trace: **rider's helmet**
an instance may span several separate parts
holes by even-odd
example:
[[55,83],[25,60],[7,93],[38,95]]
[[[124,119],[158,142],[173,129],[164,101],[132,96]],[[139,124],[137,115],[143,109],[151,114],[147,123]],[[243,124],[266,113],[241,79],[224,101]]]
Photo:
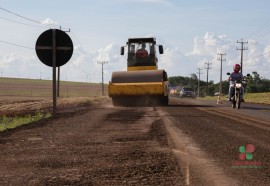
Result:
[[233,69],[235,73],[239,73],[239,72],[241,68],[240,64],[235,64],[233,67]]

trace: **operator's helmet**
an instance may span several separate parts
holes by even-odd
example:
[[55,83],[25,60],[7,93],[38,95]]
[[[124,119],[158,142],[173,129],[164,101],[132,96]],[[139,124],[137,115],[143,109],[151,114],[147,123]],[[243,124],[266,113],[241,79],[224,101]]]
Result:
[[240,64],[235,64],[233,67],[234,72],[238,73],[239,72],[241,68]]

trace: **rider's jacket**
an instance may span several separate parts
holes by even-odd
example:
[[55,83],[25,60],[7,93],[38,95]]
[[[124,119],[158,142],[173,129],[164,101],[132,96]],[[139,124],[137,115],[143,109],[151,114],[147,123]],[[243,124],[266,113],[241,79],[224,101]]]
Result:
[[243,77],[242,73],[238,73],[232,72],[230,75],[229,80],[231,84],[234,80],[235,81],[243,79]]

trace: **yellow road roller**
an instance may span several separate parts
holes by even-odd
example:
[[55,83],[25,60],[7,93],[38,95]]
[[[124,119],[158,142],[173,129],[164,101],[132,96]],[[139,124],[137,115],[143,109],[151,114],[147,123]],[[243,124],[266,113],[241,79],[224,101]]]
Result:
[[167,74],[165,70],[158,69],[158,61],[156,53],[156,46],[158,46],[159,53],[163,54],[163,45],[156,45],[156,39],[152,37],[150,38],[129,38],[125,46],[121,47],[121,55],[125,55],[125,47],[127,50],[127,71],[121,71],[113,72],[111,80],[109,83],[108,90],[109,97],[111,97],[113,102],[113,106],[141,106],[168,105],[168,79]]

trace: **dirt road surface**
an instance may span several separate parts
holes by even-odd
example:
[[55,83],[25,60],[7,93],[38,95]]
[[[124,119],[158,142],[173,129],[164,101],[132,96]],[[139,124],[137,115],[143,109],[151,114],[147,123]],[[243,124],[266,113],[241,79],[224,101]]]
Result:
[[179,167],[177,166],[177,161],[169,147],[163,123],[153,108],[115,108],[111,106],[110,100],[106,100],[100,105],[90,106],[73,113],[72,112],[60,115],[59,118],[30,126],[26,126],[14,131],[2,134],[0,138],[0,183],[4,185],[143,185],[157,185],[161,183],[172,185],[177,185],[181,184],[181,175]]
[[[216,106],[193,101],[171,98],[169,107],[112,107],[111,100],[107,99],[97,104],[87,105],[79,105],[71,109],[64,110],[57,118],[43,121],[0,134],[0,185],[270,185],[270,179],[269,159],[270,155],[270,125],[266,122],[260,122],[256,120],[246,120],[237,118],[218,112],[213,112]],[[252,153],[252,160],[239,160],[239,147],[250,143],[256,148]]]

